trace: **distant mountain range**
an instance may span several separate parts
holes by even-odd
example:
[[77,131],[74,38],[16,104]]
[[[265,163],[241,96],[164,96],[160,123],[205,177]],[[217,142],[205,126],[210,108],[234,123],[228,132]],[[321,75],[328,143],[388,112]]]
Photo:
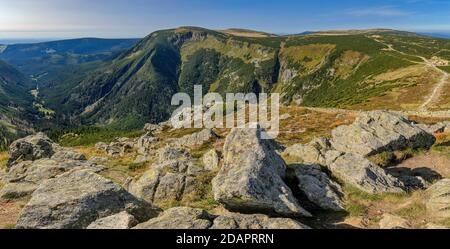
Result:
[[[279,36],[263,32],[240,29],[231,29],[217,31],[194,27],[181,27],[174,29],[157,31],[140,40],[134,39],[110,40],[92,38],[29,44],[9,45],[1,49],[0,58],[16,68],[23,85],[14,91],[18,98],[29,101],[29,81],[35,90],[34,102],[38,101],[40,112],[53,111],[52,117],[44,116],[55,125],[103,125],[123,129],[140,128],[145,122],[158,122],[167,119],[171,113],[170,99],[173,94],[180,91],[192,93],[194,84],[201,84],[205,92],[212,91],[223,94],[227,92],[281,92],[284,103],[310,106],[361,109],[387,108],[392,109],[417,109],[432,92],[442,73],[450,69],[444,64],[450,60],[450,41],[433,38],[409,32],[384,29],[310,32],[295,35]],[[442,94],[430,103],[430,108],[437,109],[449,108],[449,96]],[[435,67],[430,66],[432,58],[440,64]]]

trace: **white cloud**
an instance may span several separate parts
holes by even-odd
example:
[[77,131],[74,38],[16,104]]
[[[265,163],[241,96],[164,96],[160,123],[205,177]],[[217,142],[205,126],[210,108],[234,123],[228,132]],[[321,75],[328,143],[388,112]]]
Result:
[[373,16],[384,17],[406,16],[414,14],[413,13],[413,12],[404,11],[396,8],[392,6],[379,6],[377,7],[372,7],[356,9],[352,9],[347,12],[348,15],[359,17]]

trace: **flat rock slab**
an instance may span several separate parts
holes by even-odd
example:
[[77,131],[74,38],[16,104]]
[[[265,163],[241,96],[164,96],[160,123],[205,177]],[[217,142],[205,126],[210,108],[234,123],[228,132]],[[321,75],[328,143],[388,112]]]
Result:
[[434,136],[415,125],[404,117],[397,114],[384,111],[373,111],[362,113],[353,124],[340,126],[333,130],[331,144],[336,150],[366,156],[377,154],[386,151],[393,151],[408,148],[416,149],[417,148],[429,148],[434,144],[435,140]]
[[32,194],[32,198],[24,208],[15,227],[28,229],[33,228],[66,229],[78,229],[85,228],[97,219],[125,211],[131,214],[138,220],[142,221],[156,216],[159,212],[159,210],[143,200],[139,200],[111,181],[89,170],[82,169],[67,172],[53,179],[50,179],[41,184],[37,190]]
[[186,207],[177,207],[166,210],[157,217],[149,220],[134,227],[134,229],[208,229],[212,224],[212,217],[205,210],[197,209]]
[[213,225],[210,229],[309,229],[309,227],[299,222],[289,218],[272,218],[266,215],[260,214],[250,214],[252,215],[233,213],[221,215],[214,219]]
[[125,211],[114,215],[99,219],[92,223],[86,228],[88,229],[128,229],[138,224],[138,221],[130,214]]
[[396,178],[386,173],[384,169],[374,164],[367,159],[359,155],[334,151],[329,151],[326,156],[327,158],[327,163],[328,167],[332,173],[343,180],[343,181],[352,185],[363,191],[374,194],[383,193],[404,193],[404,184]]

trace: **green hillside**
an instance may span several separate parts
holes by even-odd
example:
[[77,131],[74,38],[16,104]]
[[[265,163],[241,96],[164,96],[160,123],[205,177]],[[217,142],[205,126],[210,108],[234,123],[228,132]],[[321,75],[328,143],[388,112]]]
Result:
[[[86,124],[105,124],[123,128],[139,127],[146,122],[155,122],[165,120],[171,113],[170,99],[173,94],[180,91],[192,93],[194,84],[202,84],[205,92],[212,91],[221,93],[232,92],[278,92],[282,93],[284,103],[292,103],[308,106],[370,109],[379,108],[404,109],[417,109],[432,90],[445,70],[433,67],[427,60],[437,57],[441,60],[449,60],[448,49],[450,41],[420,36],[411,33],[388,30],[377,30],[329,32],[315,33],[299,36],[259,36],[255,37],[231,35],[229,31],[222,32],[190,27],[182,27],[175,29],[154,32],[142,40],[133,48],[116,58],[112,63],[103,65],[84,80],[72,81],[73,88],[64,90],[64,97],[48,101],[55,107],[70,115],[71,120]],[[448,108],[448,100],[445,96],[430,102],[429,108]]]
[[30,80],[13,67],[2,61],[0,61],[0,150],[4,149],[9,142],[19,137],[27,130],[31,128],[29,124],[25,120],[32,120],[32,96],[28,93],[32,88],[32,84]]

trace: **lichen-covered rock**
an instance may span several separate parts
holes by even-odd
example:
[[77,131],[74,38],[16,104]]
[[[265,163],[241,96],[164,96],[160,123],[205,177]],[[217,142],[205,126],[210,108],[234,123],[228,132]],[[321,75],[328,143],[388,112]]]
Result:
[[431,134],[437,133],[441,133],[444,132],[445,128],[450,124],[450,122],[442,122],[431,125],[423,124],[417,124],[416,126],[422,129]]
[[196,176],[204,172],[204,169],[195,164],[191,155],[185,149],[166,147],[159,152],[159,160],[158,164],[154,165],[139,178],[131,181],[128,188],[129,192],[138,197],[151,202],[162,201],[180,201],[186,193],[190,192],[192,188],[196,183],[195,178],[190,176]]
[[299,187],[309,200],[320,207],[326,210],[341,211],[345,210],[342,200],[342,190],[339,184],[330,179],[326,173],[322,172],[320,165],[296,165],[294,169],[296,177],[299,183]]
[[363,191],[374,194],[381,193],[400,193],[404,192],[404,187],[403,183],[394,177],[386,173],[384,169],[374,164],[367,159],[361,156],[349,153],[344,153],[333,151],[329,151],[326,156],[327,160],[327,165],[332,173],[344,181],[353,185]]
[[151,146],[157,141],[158,141],[158,138],[154,137],[148,133],[138,138],[136,143],[135,146],[139,154],[140,153],[142,155],[148,154],[149,151]]
[[410,223],[405,219],[398,216],[393,215],[389,214],[385,213],[387,214],[383,214],[383,216],[379,223],[380,230],[381,229],[407,229],[411,227]]
[[57,152],[51,157],[51,159],[60,161],[71,160],[77,160],[82,161],[86,160],[86,156],[80,153],[68,150],[61,150]]
[[325,165],[325,155],[327,151],[331,149],[331,145],[328,139],[324,138],[318,138],[307,144],[306,145],[302,144],[295,144],[287,148],[283,153],[289,156],[301,159],[301,163],[312,164],[316,164]]
[[15,141],[10,145],[9,150],[9,159],[7,163],[9,167],[18,162],[19,161],[32,161],[43,158],[50,158],[55,152],[55,144],[43,133],[36,133],[38,134],[28,136],[24,138]]
[[149,134],[154,135],[161,133],[164,129],[165,125],[163,124],[156,124],[147,123],[144,127],[144,131],[148,132]]
[[185,183],[186,175],[179,173],[168,173],[159,178],[159,183],[156,190],[154,197],[154,201],[163,200],[169,201],[173,201],[180,200],[183,194],[184,187]]
[[426,201],[426,205],[428,213],[433,217],[440,219],[450,218],[450,179],[442,179],[427,189],[426,194],[427,196]]
[[0,200],[4,200],[5,201],[17,199],[31,195],[38,187],[38,185],[32,182],[12,182],[5,184],[0,190]]
[[252,215],[233,213],[221,215],[215,218],[211,229],[309,229],[309,226],[304,225],[299,222],[289,218],[272,218],[266,215],[260,214],[250,214]]
[[125,211],[123,211],[123,212],[99,219],[90,224],[87,228],[88,229],[127,229],[131,228],[135,226],[139,223],[133,216]]
[[229,209],[248,212],[250,210],[264,212],[273,212],[284,215],[311,216],[310,213],[303,209],[294,197],[291,190],[283,181],[285,174],[286,167],[283,161],[275,151],[274,141],[261,139],[261,129],[243,129],[235,128],[228,135],[224,146],[223,165],[217,176],[212,181],[215,200],[223,204]]
[[139,221],[144,221],[155,216],[159,213],[159,209],[155,208],[149,203],[134,197],[119,186],[97,174],[89,170],[83,169],[70,171],[52,179],[50,179],[41,184],[37,190],[32,195],[32,197],[22,211],[17,223],[16,228],[40,228],[63,229],[72,228],[76,229],[85,228],[95,220],[125,211],[131,214]]
[[157,217],[149,220],[134,227],[134,229],[208,229],[212,224],[212,217],[205,211],[200,209],[196,209],[187,207],[176,207],[167,210],[162,213]]
[[41,159],[33,161],[26,161],[15,164],[2,176],[2,180],[5,184],[4,188],[0,190],[0,199],[9,200],[30,196],[34,190],[36,190],[39,185],[46,180],[54,177],[68,171],[76,168],[80,169],[82,168],[89,169],[93,171],[100,171],[102,167],[84,160],[67,160],[60,156],[49,159]]
[[138,197],[150,202],[153,202],[156,190],[159,183],[160,177],[163,173],[159,171],[154,169],[149,169],[151,170],[146,171],[141,177],[131,182],[128,187],[128,191],[137,197]]
[[182,137],[175,140],[174,143],[177,146],[190,147],[201,146],[218,138],[218,136],[210,129],[204,129],[202,131],[187,135]]
[[204,167],[207,170],[218,170],[219,168],[219,163],[220,159],[218,154],[216,150],[214,148],[203,155],[202,160]]
[[333,130],[331,143],[335,150],[366,156],[372,155],[386,151],[393,151],[408,148],[429,148],[434,144],[435,140],[433,135],[423,130],[405,118],[399,115],[384,111],[371,111],[362,113],[353,124],[349,125],[340,126]]

